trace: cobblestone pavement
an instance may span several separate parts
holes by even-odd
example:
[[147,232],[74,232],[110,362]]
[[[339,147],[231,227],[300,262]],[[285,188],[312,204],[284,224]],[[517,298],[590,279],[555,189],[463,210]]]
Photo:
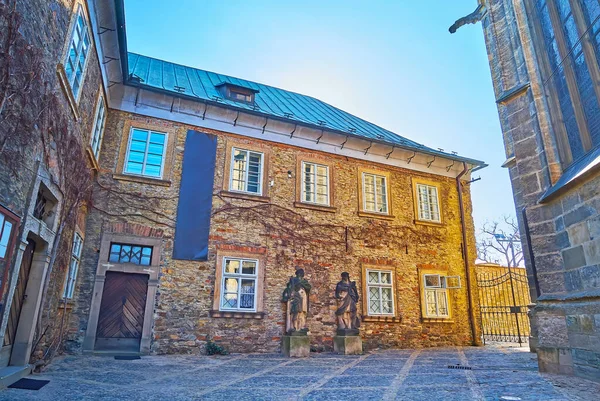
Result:
[[[194,356],[149,356],[130,361],[98,356],[67,356],[56,360],[44,373],[29,377],[51,381],[39,391],[12,389],[0,390],[0,400],[115,400],[119,399],[140,400],[349,400],[358,401],[381,400],[599,400],[600,385],[581,379],[538,374],[535,355],[523,348],[465,347],[415,350],[389,350],[357,356],[343,356],[331,354],[318,354],[302,359],[287,359],[279,355],[235,355],[216,357]],[[449,369],[448,365],[470,366],[473,370]]]

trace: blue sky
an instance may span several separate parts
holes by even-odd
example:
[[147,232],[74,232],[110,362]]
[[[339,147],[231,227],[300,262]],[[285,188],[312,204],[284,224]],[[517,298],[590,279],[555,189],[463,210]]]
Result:
[[253,0],[203,1],[125,0],[128,50],[178,63],[272,85],[315,97],[392,131],[429,146],[457,152],[462,155],[486,161],[490,166],[474,175],[483,178],[472,184],[475,223],[478,228],[486,220],[500,219],[503,214],[515,214],[508,171],[500,167],[505,157],[481,25],[463,26],[455,35],[448,34],[448,28],[456,19],[474,11],[476,0],[396,1],[311,0],[297,1]]

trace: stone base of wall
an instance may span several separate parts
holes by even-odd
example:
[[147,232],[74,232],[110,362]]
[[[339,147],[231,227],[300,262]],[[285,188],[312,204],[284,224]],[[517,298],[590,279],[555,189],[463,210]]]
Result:
[[539,368],[541,372],[579,376],[586,379],[600,382],[600,298],[588,298],[579,302],[547,302],[539,303],[534,309],[533,318],[539,330],[537,349]]

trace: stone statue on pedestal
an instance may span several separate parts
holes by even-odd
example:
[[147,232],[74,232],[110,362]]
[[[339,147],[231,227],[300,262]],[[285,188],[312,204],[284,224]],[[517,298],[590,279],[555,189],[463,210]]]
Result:
[[337,317],[338,327],[337,334],[342,336],[355,335],[359,335],[360,320],[357,314],[357,304],[359,297],[355,281],[350,281],[349,273],[343,272],[341,275],[342,280],[336,284],[335,296],[338,308],[335,313]]
[[306,335],[308,331],[306,323],[307,314],[309,309],[309,297],[311,286],[304,277],[304,269],[297,269],[295,275],[291,277],[283,293],[282,301],[287,302],[286,321],[286,333],[289,335]]

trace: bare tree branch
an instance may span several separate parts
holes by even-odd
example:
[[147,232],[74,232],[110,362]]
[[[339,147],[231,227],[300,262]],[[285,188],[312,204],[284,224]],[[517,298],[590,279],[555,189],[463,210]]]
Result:
[[510,216],[503,216],[501,222],[496,221],[484,223],[479,232],[477,245],[478,257],[482,261],[490,263],[503,264],[507,266],[522,266],[523,260],[523,255],[518,223],[514,217]]

